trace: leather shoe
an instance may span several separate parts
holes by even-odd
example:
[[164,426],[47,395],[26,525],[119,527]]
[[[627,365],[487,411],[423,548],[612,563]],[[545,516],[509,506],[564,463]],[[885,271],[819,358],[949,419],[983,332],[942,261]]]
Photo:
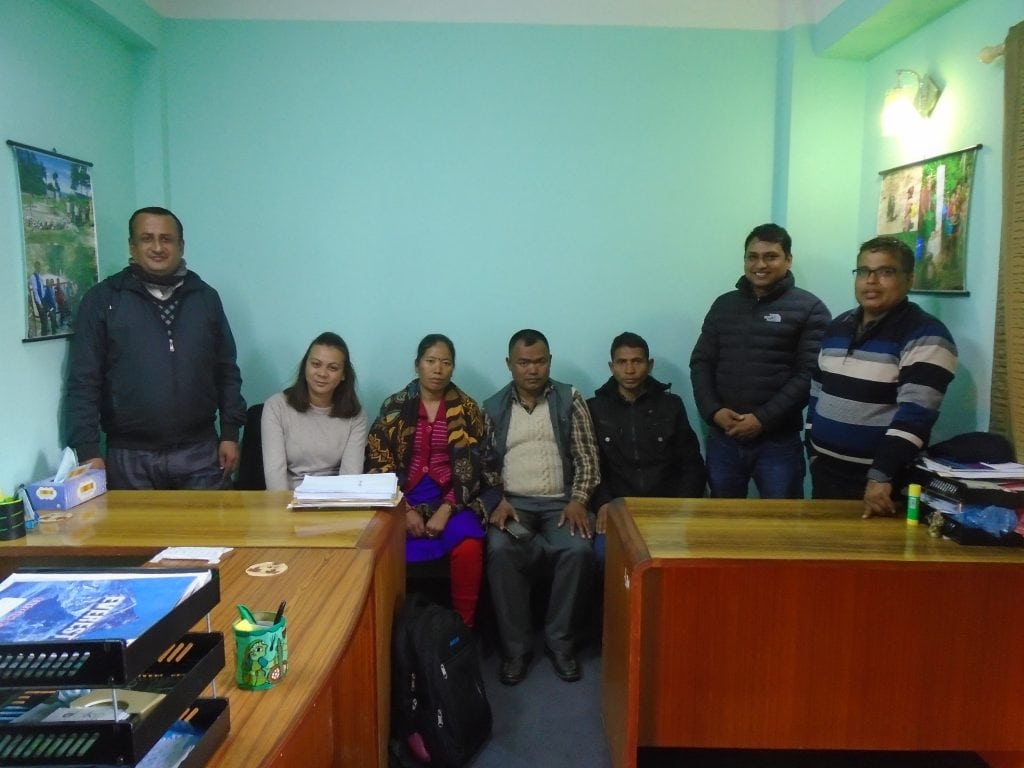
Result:
[[570,682],[574,682],[581,679],[581,672],[577,660],[573,654],[566,652],[553,651],[549,649],[548,654],[551,659],[555,672],[563,681]]
[[528,655],[521,655],[502,659],[499,670],[499,679],[502,684],[509,685],[515,685],[521,682],[526,678],[528,669],[529,659]]

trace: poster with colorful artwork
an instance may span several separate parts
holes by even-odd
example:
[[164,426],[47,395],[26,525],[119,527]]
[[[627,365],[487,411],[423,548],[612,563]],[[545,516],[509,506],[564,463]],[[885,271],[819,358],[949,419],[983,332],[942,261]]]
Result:
[[979,145],[880,172],[881,185],[876,233],[895,237],[907,243],[915,253],[914,292],[966,294],[967,228],[973,177]]
[[20,194],[24,250],[26,317],[25,342],[63,337],[72,335],[75,314],[81,295],[98,280],[98,258],[91,170],[90,163],[8,140],[15,156]]

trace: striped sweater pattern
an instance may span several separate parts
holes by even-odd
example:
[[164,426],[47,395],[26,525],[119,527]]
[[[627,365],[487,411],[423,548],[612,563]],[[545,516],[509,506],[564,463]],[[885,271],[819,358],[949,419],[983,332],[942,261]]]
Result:
[[812,380],[805,435],[810,456],[820,454],[864,466],[875,479],[890,479],[911,463],[927,443],[947,387],[954,377],[957,361],[957,347],[945,324],[906,299],[858,337],[861,311],[858,307],[837,317],[825,332]]

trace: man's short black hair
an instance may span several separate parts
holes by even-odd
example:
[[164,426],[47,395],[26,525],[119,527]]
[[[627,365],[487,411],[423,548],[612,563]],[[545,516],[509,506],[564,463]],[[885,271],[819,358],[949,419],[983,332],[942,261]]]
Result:
[[177,225],[179,240],[184,240],[183,233],[183,226],[179,218],[172,212],[166,208],[153,206],[137,209],[131,216],[128,223],[129,231],[129,240],[134,236],[133,228],[134,220],[140,215],[146,214],[171,217]]
[[645,339],[636,333],[627,331],[620,334],[613,339],[610,350],[610,357],[614,361],[616,350],[623,347],[639,348],[643,350],[645,359],[650,359],[649,346]]
[[765,242],[780,244],[787,257],[791,256],[792,239],[786,229],[774,223],[767,223],[755,227],[748,235],[744,242],[744,252],[747,249],[752,241],[757,240]]
[[915,254],[909,245],[900,239],[888,236],[878,236],[863,243],[857,253],[858,261],[861,254],[865,252],[875,252],[880,251],[885,252],[896,258],[900,263],[901,268],[905,273],[913,274],[915,265]]
[[550,346],[546,337],[539,331],[532,329],[522,329],[513,334],[509,341],[508,350],[510,356],[514,346],[521,341],[526,346],[531,346],[539,342],[543,342],[550,351]]

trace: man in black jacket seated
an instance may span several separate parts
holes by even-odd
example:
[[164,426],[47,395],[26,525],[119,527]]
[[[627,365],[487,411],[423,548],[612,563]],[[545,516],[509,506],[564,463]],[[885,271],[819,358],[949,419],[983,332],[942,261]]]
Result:
[[[129,267],[90,288],[82,298],[72,342],[67,388],[68,444],[77,450],[79,459],[106,470],[109,489],[207,489],[225,486],[238,461],[238,438],[246,413],[233,338],[218,293],[185,266],[182,224],[168,209],[152,207],[138,210],[129,218]],[[107,459],[100,458],[100,428],[107,437]],[[215,428],[215,418],[220,413],[220,435]]]
[[[636,333],[624,332],[612,341],[609,366],[612,377],[587,401],[595,428],[601,460],[601,481],[594,493],[592,504],[597,510],[596,534],[605,534],[608,507],[613,498],[623,496],[654,497],[703,497],[705,489],[706,472],[697,437],[689,424],[681,397],[668,392],[670,387],[651,376],[655,361],[650,357],[648,343]],[[596,544],[599,559],[603,559],[604,538],[600,536]]]
[[744,243],[744,272],[735,289],[718,297],[709,309],[689,362],[697,412],[710,426],[706,448],[710,493],[715,498],[746,498],[750,479],[754,480],[761,498],[802,498],[805,469],[800,433],[803,425],[802,411],[809,399],[810,383],[823,333],[831,317],[825,305],[814,295],[797,287],[790,269],[792,263],[791,238],[783,227],[766,223],[751,230]]

